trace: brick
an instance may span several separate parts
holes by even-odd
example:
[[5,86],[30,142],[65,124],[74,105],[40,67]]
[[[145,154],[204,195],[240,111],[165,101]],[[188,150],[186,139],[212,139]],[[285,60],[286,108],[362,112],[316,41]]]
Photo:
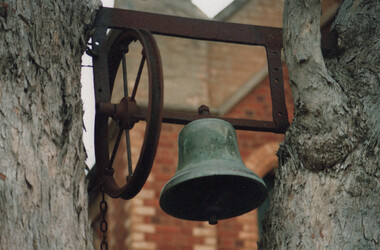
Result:
[[163,174],[165,173],[159,173],[155,175],[156,181],[160,181],[164,183],[166,183],[169,179],[170,181],[171,176],[172,178],[174,174],[174,171],[173,173],[169,173]]
[[215,245],[216,247],[217,243],[217,240],[216,235],[213,237],[206,237],[204,240],[204,241],[206,245],[210,245],[214,246]]
[[129,238],[133,241],[143,241],[145,240],[145,236],[144,233],[141,233],[133,232],[129,234]]
[[250,224],[252,223],[248,223],[243,225],[243,229],[241,230],[245,231],[249,231],[249,232],[253,231],[257,231],[257,220],[255,220],[254,223]]
[[215,229],[211,228],[193,228],[193,235],[196,236],[212,236],[216,234]]
[[235,247],[234,244],[234,239],[232,238],[219,238],[218,245],[218,247],[220,250],[224,249],[229,250],[234,248]]
[[155,198],[156,191],[152,189],[143,188],[140,192],[136,197],[137,198],[135,198],[131,200],[136,200],[134,199],[139,198],[144,200],[147,199],[151,199]]
[[132,204],[129,200],[127,203],[126,201],[123,205],[124,212],[125,211],[129,211],[131,207]]
[[154,225],[152,224],[136,224],[131,226],[131,230],[133,230],[137,232],[151,233],[155,233],[156,231],[156,229]]
[[138,206],[142,206],[143,204],[143,200],[141,199],[142,198],[137,196],[128,203],[132,204],[130,206],[132,207],[129,209],[133,209],[131,208]]
[[144,204],[145,206],[149,206],[157,208],[161,207],[159,205],[159,199],[157,198],[153,198],[155,199],[144,200]]
[[155,177],[153,173],[152,173],[148,176],[147,180],[147,183],[152,182],[156,181],[155,180]]
[[136,206],[136,208],[135,206],[133,210],[132,208],[132,213],[137,215],[148,216],[154,216],[156,213],[156,209],[154,207],[142,206]]
[[133,242],[131,245],[131,249],[140,250],[146,249],[147,250],[152,250],[157,249],[156,246],[156,244],[152,242]]
[[245,241],[244,248],[242,249],[258,249],[258,242],[257,240],[253,240],[251,241]]
[[164,147],[167,148],[172,148],[177,147],[176,141],[170,140],[160,140],[159,145],[160,148]]
[[177,226],[163,225],[157,225],[156,228],[157,233],[172,234],[177,234],[180,230],[181,229]]
[[218,249],[214,246],[200,245],[194,245],[193,250],[216,250]]
[[[143,224],[144,222],[144,216],[134,215],[132,216],[131,216],[124,220],[124,228],[129,229],[132,225],[139,224]],[[120,220],[119,218],[119,222],[120,224]]]
[[258,234],[256,233],[257,234],[250,232],[239,232],[238,237],[240,239],[250,240],[257,241],[258,239]]
[[183,240],[185,241],[190,245],[192,246],[198,244],[200,245],[203,244],[203,239],[201,237],[189,236],[187,237],[185,237],[187,238]]

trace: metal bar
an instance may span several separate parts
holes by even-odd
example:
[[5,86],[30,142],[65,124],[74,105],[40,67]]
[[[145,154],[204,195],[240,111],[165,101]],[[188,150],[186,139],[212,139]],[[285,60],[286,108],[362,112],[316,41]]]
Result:
[[202,40],[252,45],[269,46],[275,48],[282,48],[282,29],[280,28],[250,25],[206,20],[180,17],[158,14],[112,8],[101,8],[96,19],[96,26],[101,26],[111,28],[123,29],[127,27],[134,27],[140,29],[146,29],[155,34]]
[[116,139],[114,147],[112,153],[110,160],[108,164],[108,169],[111,169],[117,152],[118,147],[120,143],[121,138],[123,130],[121,129],[120,129]]
[[[271,121],[261,121],[248,119],[232,118],[228,118],[209,115],[200,115],[196,113],[192,113],[169,111],[164,110],[163,114],[163,118],[162,122],[181,125],[185,125],[195,120],[205,118],[214,118],[221,119],[230,123],[231,123],[234,128],[239,130],[258,131],[267,132],[284,133],[278,129],[275,122]],[[147,113],[146,109],[139,108],[138,113],[132,116],[131,119],[141,120],[145,120],[146,114]]]
[[95,33],[92,39],[93,44],[92,45],[92,50],[94,54],[93,59],[94,88],[95,94],[95,99],[99,102],[109,102],[109,93],[110,95],[109,82],[108,61],[107,59],[108,55],[106,45],[106,40],[107,36],[106,34],[107,28],[103,27],[98,27],[95,29]]
[[124,96],[128,96],[128,83],[127,74],[127,70],[125,54],[123,51],[122,56],[122,62],[123,78],[124,94]]
[[[146,29],[155,34],[171,36],[194,39],[232,43],[251,45],[256,45],[270,47],[274,49],[282,48],[282,28],[223,22],[181,17],[127,10],[112,8],[106,8],[104,7],[99,10],[96,21],[96,26],[101,27],[121,29],[128,27],[135,27],[141,29]],[[330,50],[335,47],[337,40],[337,34],[329,32],[323,32],[321,37],[322,50]]]
[[285,97],[284,89],[282,68],[281,55],[281,49],[276,49],[266,48],[266,52],[267,56],[269,77],[271,95],[272,107],[272,114],[273,120],[280,131],[285,132],[285,131],[289,125]]
[[145,61],[145,55],[146,54],[142,53],[142,56],[139,67],[134,86],[131,97],[131,100],[135,100],[135,98],[138,86],[139,85],[141,76]]
[[164,111],[163,118],[163,122],[167,123],[180,124],[185,125],[195,120],[205,118],[215,118],[224,120],[232,124],[235,129],[244,130],[261,131],[276,132],[276,127],[274,122],[270,121],[260,121],[248,119],[227,118],[210,115],[200,115],[196,113],[187,113],[168,111]]

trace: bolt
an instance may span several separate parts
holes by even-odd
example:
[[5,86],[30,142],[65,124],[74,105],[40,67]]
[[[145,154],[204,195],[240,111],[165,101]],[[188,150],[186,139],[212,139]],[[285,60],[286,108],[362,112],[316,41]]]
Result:
[[104,172],[105,175],[108,176],[113,176],[114,173],[114,169],[112,168],[106,168]]
[[198,109],[198,114],[201,115],[209,115],[210,113],[209,107],[205,105],[201,105]]

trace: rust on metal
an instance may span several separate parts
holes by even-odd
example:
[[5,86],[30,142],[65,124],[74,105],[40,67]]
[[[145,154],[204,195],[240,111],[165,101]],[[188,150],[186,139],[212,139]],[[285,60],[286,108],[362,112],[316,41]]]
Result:
[[[102,7],[99,11],[96,21],[96,27],[104,27],[118,29],[123,29],[127,27],[134,27],[139,29],[144,28],[155,34],[193,39],[252,45],[255,45],[281,49],[282,47],[282,29],[273,27],[251,25],[198,19],[181,17],[159,14],[128,10],[113,8],[106,8]],[[324,33],[322,36],[322,49],[327,50],[332,49],[336,43],[336,34]]]
[[[162,122],[181,125],[185,125],[195,120],[206,118],[216,118],[224,120],[230,123],[234,128],[238,130],[255,131],[267,132],[282,133],[276,126],[275,122],[271,121],[262,121],[249,119],[235,118],[230,118],[214,116],[209,114],[202,114],[186,112],[171,111],[163,110],[163,118]],[[143,108],[139,108],[137,113],[131,117],[134,119],[139,120],[144,120],[146,116],[147,111]]]
[[96,22],[96,26],[101,26],[118,29],[123,29],[126,27],[134,27],[139,29],[144,28],[155,34],[202,40],[251,45],[266,46],[277,48],[282,48],[282,28],[277,28],[242,24],[205,20],[150,13],[112,8],[102,8],[99,12]]
[[97,103],[96,106],[96,112],[98,112],[102,115],[113,118],[118,124],[121,129],[132,129],[134,125],[138,120],[132,118],[134,115],[135,117],[138,112],[138,107],[135,100],[132,100],[132,97],[123,97],[120,102],[119,104],[105,103]]

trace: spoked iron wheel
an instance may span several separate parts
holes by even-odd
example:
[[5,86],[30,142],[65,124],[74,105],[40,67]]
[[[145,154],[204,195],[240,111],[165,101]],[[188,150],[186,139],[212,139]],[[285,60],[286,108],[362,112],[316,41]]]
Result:
[[[108,59],[109,81],[110,96],[109,97],[109,103],[100,103],[97,101],[97,107],[95,121],[95,146],[96,164],[98,175],[99,184],[101,184],[108,195],[115,198],[131,199],[140,191],[149,176],[155,155],[159,139],[162,118],[163,102],[163,76],[160,55],[155,41],[152,35],[146,30],[141,30],[129,28],[122,31],[114,40],[109,42]],[[128,161],[128,174],[125,185],[118,185],[113,175],[114,171],[113,167],[116,153],[121,140],[126,140],[127,155]],[[127,63],[126,56],[133,48],[135,43],[139,43],[142,48],[141,57],[132,91],[128,91]],[[132,167],[130,135],[130,131],[133,130],[135,123],[141,120],[145,121],[145,132],[138,159],[136,164]],[[122,68],[124,95],[119,104],[111,104],[112,92],[119,92],[115,87],[115,80],[120,64]],[[140,82],[144,76],[147,80],[147,100],[144,100],[146,104],[145,108],[140,107],[136,101],[138,94]],[[109,117],[111,117],[117,122],[118,128],[116,139],[111,154],[109,152]],[[147,75],[141,76],[147,71]]]

